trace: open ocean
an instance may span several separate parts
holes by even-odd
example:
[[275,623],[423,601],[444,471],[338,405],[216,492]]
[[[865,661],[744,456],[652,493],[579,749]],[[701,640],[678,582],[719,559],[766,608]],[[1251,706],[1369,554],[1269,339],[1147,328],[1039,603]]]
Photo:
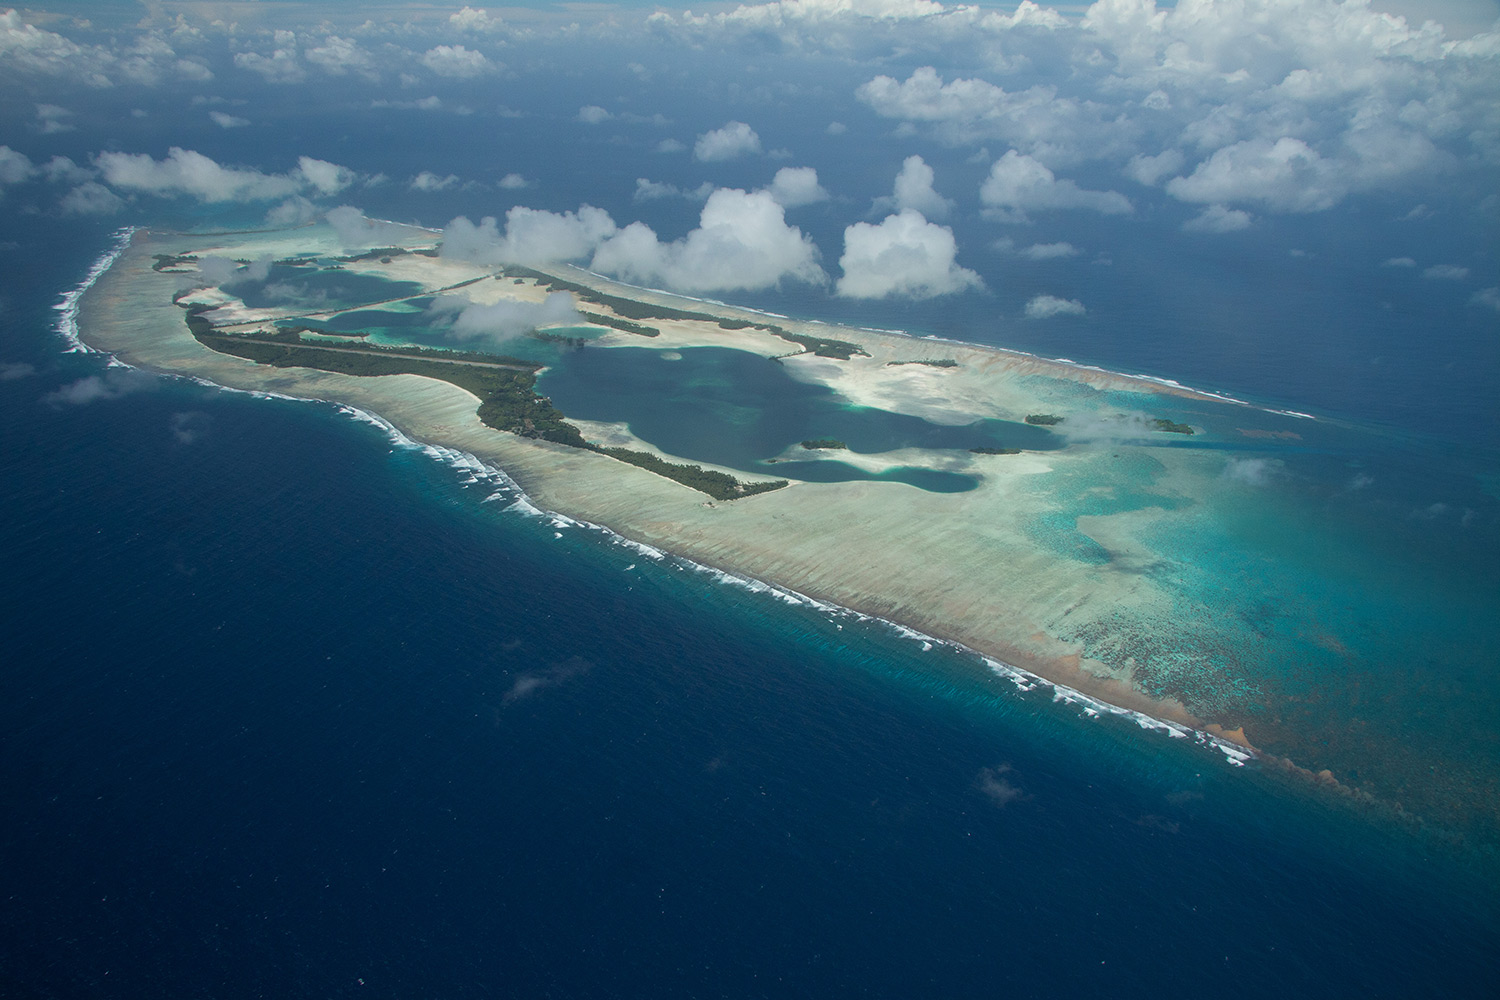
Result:
[[408,445],[330,405],[262,399],[168,379],[107,377],[88,406],[48,402],[49,393],[107,371],[99,355],[64,354],[55,305],[111,243],[109,228],[11,215],[3,261],[3,406],[4,697],[0,699],[0,995],[22,997],[787,997],[1152,996],[1189,987],[1247,996],[1484,996],[1499,973],[1494,861],[1218,753],[988,677],[975,661],[873,624],[795,605],[521,509],[496,479]]

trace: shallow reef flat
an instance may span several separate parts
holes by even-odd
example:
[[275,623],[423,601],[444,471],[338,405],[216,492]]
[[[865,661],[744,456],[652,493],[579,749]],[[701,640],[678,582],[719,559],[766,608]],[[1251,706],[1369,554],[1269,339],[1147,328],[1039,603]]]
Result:
[[[1399,590],[1364,596],[1356,582],[1329,584],[1329,567],[1284,538],[1313,538],[1312,550],[1341,561],[1362,536],[1324,546],[1330,516],[1293,491],[1266,491],[1269,477],[1337,444],[1337,428],[1184,387],[978,346],[807,322],[626,286],[572,267],[517,273],[413,252],[437,247],[431,231],[382,224],[371,246],[408,252],[369,256],[320,225],[282,233],[200,236],[142,232],[81,303],[84,341],[129,363],[239,389],[342,402],[378,415],[413,439],[467,452],[507,473],[541,508],[608,527],[628,539],[946,639],[1113,706],[1214,735],[1213,740],[1355,796],[1456,826],[1494,827],[1493,806],[1473,804],[1495,781],[1495,750],[1409,734],[1400,710],[1371,714],[1360,702],[1399,703],[1414,681],[1388,664],[1409,646],[1432,645],[1420,624],[1391,625],[1385,609],[1411,597]],[[195,260],[212,255],[247,261],[317,259],[350,275],[396,283],[408,300],[446,289],[479,304],[542,300],[551,289],[572,287],[585,314],[605,328],[586,350],[727,348],[774,359],[797,381],[828,388],[848,407],[907,415],[949,428],[1002,420],[1044,436],[1049,446],[1012,453],[906,446],[880,452],[793,448],[765,459],[847,463],[863,475],[912,468],[966,475],[974,487],[949,493],[867,478],[835,482],[792,480],[783,488],[726,502],[605,454],[493,429],[478,419],[478,396],[445,380],[411,374],[358,376],[301,367],[273,367],[211,350],[190,333],[181,301],[207,307],[216,329],[244,334],[297,318],[328,316],[380,301],[249,305],[230,289],[186,291],[201,282]],[[703,465],[756,484],[771,475],[668,452],[626,421],[578,420],[585,439]],[[1490,702],[1453,699],[1460,723]]]

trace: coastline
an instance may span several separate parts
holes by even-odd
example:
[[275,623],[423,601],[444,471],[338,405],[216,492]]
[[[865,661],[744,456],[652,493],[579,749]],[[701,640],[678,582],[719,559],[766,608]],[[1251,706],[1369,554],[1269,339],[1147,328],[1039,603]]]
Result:
[[[1049,616],[1091,605],[1149,604],[1151,595],[1107,586],[1075,574],[1044,596],[1000,584],[975,571],[1002,560],[1017,579],[1046,579],[1055,559],[992,527],[998,512],[1028,500],[1027,480],[1071,461],[1066,453],[1016,456],[1001,473],[984,474],[985,489],[943,496],[888,482],[795,483],[786,490],[718,504],[673,482],[600,456],[494,431],[477,422],[474,396],[450,384],[416,376],[355,377],[305,369],[270,369],[210,351],[188,336],[180,309],[161,296],[162,281],[131,288],[128,276],[145,274],[154,236],[142,231],[94,280],[93,294],[79,293],[89,345],[127,363],[245,391],[334,402],[387,427],[399,439],[426,444],[504,474],[535,510],[609,533],[651,552],[666,552],[723,579],[879,621],[927,640],[970,650],[1018,686],[1051,685],[1058,700],[1080,704],[1086,712],[1123,714],[1141,725],[1214,744],[1235,764],[1256,753],[1232,719],[1214,728],[1175,698],[1150,696],[1134,684],[1127,670],[1088,657],[1080,644],[1048,633]],[[784,328],[853,338],[874,355],[871,365],[920,350],[958,355],[985,380],[1047,375],[1088,386],[1223,402],[1211,394],[987,347],[776,318]],[[935,377],[925,365],[888,368],[861,382],[825,359],[799,356],[787,359],[860,402],[879,405],[894,392]],[[934,420],[972,418],[970,410],[930,400],[906,407]],[[763,320],[768,314],[693,300],[725,318]],[[665,323],[660,348],[693,341],[694,334]],[[880,543],[872,546],[847,537],[849,510],[860,512],[860,535]],[[408,243],[431,245],[431,232],[413,229]],[[683,298],[652,292],[657,302],[681,305]],[[588,272],[553,268],[570,281]],[[604,290],[626,288],[587,275]],[[169,239],[215,242],[221,235]],[[288,234],[301,245],[308,232]]]

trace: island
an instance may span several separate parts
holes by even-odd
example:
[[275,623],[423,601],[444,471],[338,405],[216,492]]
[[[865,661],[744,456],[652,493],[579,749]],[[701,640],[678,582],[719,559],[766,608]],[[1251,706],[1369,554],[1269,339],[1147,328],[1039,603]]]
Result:
[[[244,390],[336,403],[378,416],[409,439],[469,454],[511,478],[534,508],[603,527],[644,548],[777,588],[790,598],[879,619],[979,653],[994,682],[1029,689],[1045,684],[1089,713],[1119,713],[1146,727],[1203,740],[1237,762],[1268,749],[1265,759],[1340,764],[1319,754],[1318,714],[1274,697],[1268,664],[1283,653],[1248,614],[1224,613],[1226,584],[1194,573],[1191,547],[1221,512],[1241,510],[1244,482],[1226,474],[1228,448],[1249,461],[1274,462],[1295,418],[1168,382],[971,344],[943,342],[941,358],[921,361],[925,341],[900,334],[800,320],[630,286],[567,264],[495,266],[448,257],[434,231],[383,223],[372,226],[371,247],[349,246],[326,224],[266,233],[200,234],[140,230],[80,304],[82,339],[126,363]],[[562,300],[572,304],[566,317],[484,335],[462,335],[455,315],[516,315]]]

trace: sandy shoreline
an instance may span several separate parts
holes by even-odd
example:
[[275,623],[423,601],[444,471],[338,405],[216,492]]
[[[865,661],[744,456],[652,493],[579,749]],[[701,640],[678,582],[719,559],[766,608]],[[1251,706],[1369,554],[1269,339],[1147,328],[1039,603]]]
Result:
[[[608,457],[494,431],[477,421],[475,396],[448,383],[411,375],[363,378],[305,369],[274,369],[210,351],[191,337],[171,294],[184,277],[151,271],[152,254],[244,245],[274,256],[346,253],[323,227],[226,239],[141,233],[80,303],[83,338],[129,364],[196,377],[235,388],[341,402],[376,414],[412,439],[468,453],[506,473],[541,508],[607,527],[625,538],[950,641],[1117,707],[1201,730],[1212,720],[1232,730],[1243,720],[1198,718],[1174,697],[1154,697],[1133,684],[1130,657],[1091,658],[1076,637],[1083,625],[1162,620],[1170,616],[1172,595],[1127,566],[1062,559],[1026,528],[1057,505],[1042,481],[1062,475],[1090,475],[1111,461],[1107,450],[1076,448],[1011,456],[963,456],[956,460],[982,484],[967,493],[937,494],[890,482],[798,483],[780,491],[725,503]],[[797,378],[829,385],[857,403],[905,412],[942,423],[966,423],[980,416],[1013,420],[1108,390],[1214,400],[1210,394],[994,349],[793,320],[630,288],[572,268],[548,268],[561,277],[614,294],[734,319],[773,322],[791,331],[858,342],[872,357],[843,362],[800,354],[784,362]],[[652,341],[618,332],[602,342],[666,348],[712,344],[776,355],[788,352],[787,342],[758,330],[728,331],[693,321],[666,320]],[[493,269],[409,255],[371,269],[386,277],[442,288]],[[1138,512],[1114,544],[1124,554],[1163,511]],[[430,231],[381,232],[381,245],[431,246]],[[473,286],[484,294],[539,295],[540,291],[492,281]],[[1153,456],[1190,472],[1197,458],[1185,454]],[[958,361],[956,369],[886,362],[941,359]]]

